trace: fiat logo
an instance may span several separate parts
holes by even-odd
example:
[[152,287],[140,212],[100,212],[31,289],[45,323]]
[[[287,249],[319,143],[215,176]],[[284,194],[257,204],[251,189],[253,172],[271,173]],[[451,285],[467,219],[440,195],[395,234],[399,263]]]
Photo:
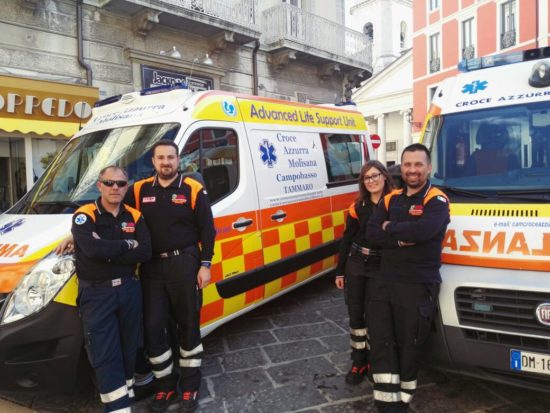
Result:
[[538,305],[535,312],[537,318],[540,323],[547,326],[550,326],[550,303],[543,303],[539,305]]

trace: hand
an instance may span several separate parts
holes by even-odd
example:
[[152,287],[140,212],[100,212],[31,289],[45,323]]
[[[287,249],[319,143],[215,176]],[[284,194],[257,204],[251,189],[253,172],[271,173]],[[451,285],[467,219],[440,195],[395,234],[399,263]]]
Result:
[[383,231],[386,231],[387,226],[390,224],[390,221],[385,221],[382,223],[382,227],[381,227]]
[[124,240],[127,242],[129,249],[130,250],[138,248],[139,244],[139,242],[137,240],[129,239]]
[[199,288],[202,289],[209,285],[211,278],[211,273],[210,269],[203,266],[201,266],[198,272],[197,277],[197,283]]
[[74,244],[74,240],[71,234],[65,238],[55,247],[54,252],[57,256],[65,255],[74,253],[75,251]]
[[398,241],[398,246],[400,247],[411,246],[416,244],[414,242],[410,242]]
[[344,276],[337,276],[335,279],[335,284],[338,289],[343,289],[345,284],[345,281]]
[[99,235],[95,232],[92,232],[92,234],[93,238],[98,239],[100,239]]

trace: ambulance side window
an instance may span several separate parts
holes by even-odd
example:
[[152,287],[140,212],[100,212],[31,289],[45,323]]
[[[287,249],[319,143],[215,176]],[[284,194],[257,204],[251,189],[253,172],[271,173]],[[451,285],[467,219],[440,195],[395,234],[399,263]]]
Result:
[[359,176],[361,166],[361,141],[359,135],[331,134],[321,134],[321,139],[323,147],[327,169],[329,183],[342,182],[356,180]]
[[214,128],[206,128],[195,131],[188,139],[180,155],[180,169],[183,173],[188,172],[197,172],[201,174],[204,180],[209,196],[211,203],[213,203],[234,191],[238,183],[238,141],[236,133],[232,130],[228,129]]

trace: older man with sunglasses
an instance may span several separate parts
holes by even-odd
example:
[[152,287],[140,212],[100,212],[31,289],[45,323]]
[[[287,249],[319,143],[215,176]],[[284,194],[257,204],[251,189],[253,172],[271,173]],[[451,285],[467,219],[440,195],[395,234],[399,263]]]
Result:
[[122,203],[127,190],[128,177],[125,171],[117,166],[108,166],[100,172],[97,184],[101,196],[94,202],[81,207],[74,213],[71,230],[75,244],[76,270],[79,282],[78,305],[84,328],[86,350],[91,364],[95,371],[101,399],[105,406],[105,412],[128,413],[130,408],[136,353],[142,331],[142,299],[140,283],[135,276],[137,264],[151,258],[151,242],[148,229],[140,212]]

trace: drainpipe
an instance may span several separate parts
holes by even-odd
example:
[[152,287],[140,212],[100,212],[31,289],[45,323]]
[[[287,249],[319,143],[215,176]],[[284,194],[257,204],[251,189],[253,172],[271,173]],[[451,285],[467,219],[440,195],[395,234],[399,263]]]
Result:
[[83,0],[77,0],[76,3],[77,32],[78,54],[78,61],[81,66],[86,70],[87,84],[88,86],[92,86],[92,69],[90,65],[84,60],[83,55],[83,32],[82,28],[83,24],[82,8]]
[[252,64],[253,86],[253,95],[258,95],[258,84],[259,84],[258,80],[257,59],[257,53],[259,49],[260,45],[260,41],[259,40],[255,40],[255,45],[252,54]]
[[535,47],[538,48],[539,48],[539,0],[535,1],[535,30],[536,34],[535,41],[536,39]]

